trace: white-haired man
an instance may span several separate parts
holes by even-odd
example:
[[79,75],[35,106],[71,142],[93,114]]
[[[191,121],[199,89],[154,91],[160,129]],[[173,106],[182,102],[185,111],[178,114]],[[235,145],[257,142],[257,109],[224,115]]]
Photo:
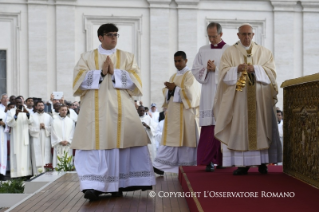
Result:
[[276,76],[275,65],[272,53],[267,49],[259,45],[252,41],[254,35],[252,26],[249,24],[244,24],[239,27],[237,36],[240,40],[232,46],[226,49],[220,61],[220,76],[216,95],[215,99],[214,112],[216,120],[215,131],[215,137],[222,142],[223,156],[223,166],[235,166],[240,167],[232,173],[235,175],[246,175],[250,166],[258,166],[260,173],[265,174],[268,172],[266,164],[281,162],[282,152],[275,115],[278,89],[276,81]]

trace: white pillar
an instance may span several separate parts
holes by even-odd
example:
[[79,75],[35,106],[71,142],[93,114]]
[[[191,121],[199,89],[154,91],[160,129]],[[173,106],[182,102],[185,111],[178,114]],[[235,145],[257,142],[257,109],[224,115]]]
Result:
[[29,74],[29,97],[39,97],[45,99],[47,99],[48,78],[47,77],[47,26],[47,5],[33,4],[29,4],[28,7],[28,58],[29,66],[28,64]]
[[303,75],[307,75],[312,74],[319,71],[317,71],[317,70],[319,66],[319,38],[318,40],[319,32],[319,3],[317,2],[301,2],[303,9],[303,28],[299,29],[304,32],[303,33]]
[[173,59],[170,58],[169,43],[169,5],[171,2],[171,0],[147,0],[150,4],[150,97],[151,103],[156,103],[159,110],[163,102],[163,96],[161,91],[164,86],[163,82],[168,81],[169,71],[169,61]]
[[[294,55],[295,57],[294,50],[295,52],[294,45],[294,18],[295,18],[294,14],[295,8],[297,1],[273,1],[271,2],[274,7],[274,52],[273,52],[275,60],[277,76],[277,82],[280,88],[281,83],[286,80],[293,78],[294,64]],[[283,96],[283,90],[279,88],[278,101],[278,105],[282,110]]]
[[187,54],[188,61],[187,65],[191,68],[195,57],[198,50],[197,43],[198,43],[197,38],[198,40],[197,31],[198,26],[197,19],[197,6],[199,2],[199,0],[175,0],[175,1],[178,5],[178,49],[179,51],[183,51]]
[[[56,79],[56,85],[57,91],[64,91],[64,98],[67,100],[73,100],[73,94],[72,90],[73,80],[73,71],[76,63],[75,58],[75,6],[70,5],[66,6],[62,5],[57,5],[56,8]],[[62,2],[64,0],[57,0],[57,3]]]

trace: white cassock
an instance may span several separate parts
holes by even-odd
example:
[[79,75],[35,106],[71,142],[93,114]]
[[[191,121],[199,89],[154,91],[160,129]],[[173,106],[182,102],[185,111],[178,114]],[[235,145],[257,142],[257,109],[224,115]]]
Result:
[[[5,175],[6,175],[7,163],[7,135],[6,135],[4,126],[0,126],[0,174]],[[7,116],[5,112],[0,109],[0,118],[5,124],[6,120],[6,116]]]
[[70,113],[69,114],[69,118],[71,118],[74,122],[75,124],[77,122],[78,116],[78,115],[73,109],[69,108],[68,109]]
[[153,122],[157,124],[158,122],[159,124],[159,113],[160,112],[156,111],[151,113]]
[[30,110],[29,108],[26,108],[31,115],[33,115],[35,113],[32,107]]
[[143,122],[149,126],[150,128],[151,129],[146,129],[148,128],[144,127],[147,134],[149,138],[149,142],[148,147],[150,154],[152,162],[155,159],[156,155],[156,142],[154,137],[156,128],[156,123],[154,123],[154,122],[150,116],[146,115],[143,115],[145,116],[140,117],[141,122]]
[[29,125],[33,122],[31,114],[28,120],[26,113],[20,112],[17,117],[17,120],[15,120],[16,109],[14,108],[7,112],[7,123],[9,127],[11,127],[10,150],[10,170],[11,178],[21,177],[26,176],[32,175],[32,170],[30,149],[29,130]]
[[[54,149],[53,162],[54,169],[57,165],[59,161],[58,162],[57,156],[62,157],[64,156],[65,152],[67,152],[69,156],[73,156],[73,153],[71,148],[70,147],[71,142],[72,143],[75,125],[73,120],[68,117],[62,117],[60,116],[53,119],[51,129],[51,144]],[[60,142],[62,141],[67,141],[69,144],[65,146],[61,145]]]
[[161,120],[157,126],[155,133],[155,134],[154,138],[155,136],[156,146],[156,151],[159,147],[162,139],[163,125],[164,127],[164,120]]
[[[50,138],[51,132],[51,126],[52,118],[49,114],[45,113],[35,113],[31,116],[33,117],[33,122],[29,129],[31,138],[31,154],[33,174],[36,175],[41,174],[37,171],[40,167],[43,171],[45,165],[51,163],[52,159],[51,150],[51,140],[50,142],[51,136]],[[45,129],[40,129],[40,123],[44,123],[45,127]]]
[[[283,151],[283,120],[281,120],[281,121],[278,125],[279,138],[280,138],[282,149]],[[281,162],[279,162],[278,165],[283,165],[283,163]]]
[[0,110],[4,112],[6,108],[6,106],[0,103]]
[[[226,48],[230,47],[222,41],[223,45],[220,45],[220,48],[211,48],[211,44],[207,45],[201,47],[195,58],[193,63],[192,72],[197,81],[202,85],[201,90],[200,104],[199,127],[204,126],[215,125],[215,120],[213,116],[213,109],[214,99],[218,82],[218,77],[219,69],[218,69],[221,57]],[[207,72],[207,63],[209,60],[214,61],[215,66],[216,64],[215,72]]]

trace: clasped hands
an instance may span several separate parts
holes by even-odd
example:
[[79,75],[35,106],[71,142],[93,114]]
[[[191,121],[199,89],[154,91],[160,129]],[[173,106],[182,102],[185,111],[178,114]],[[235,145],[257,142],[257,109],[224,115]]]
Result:
[[207,71],[210,72],[215,72],[216,66],[214,62],[214,59],[213,61],[209,60],[208,59],[207,66]]
[[103,62],[102,73],[104,75],[110,74],[113,75],[114,71],[114,66],[112,61],[108,55],[104,63]]
[[63,146],[67,146],[69,142],[67,141],[62,141],[59,143]]
[[44,123],[40,123],[40,129],[45,129],[45,124]]
[[241,72],[245,71],[246,69],[247,73],[253,73],[254,71],[254,67],[255,66],[251,65],[244,63],[245,64],[241,64],[239,65],[237,71],[238,69],[238,73]]
[[165,82],[164,84],[168,90],[173,91],[176,86],[175,83]]

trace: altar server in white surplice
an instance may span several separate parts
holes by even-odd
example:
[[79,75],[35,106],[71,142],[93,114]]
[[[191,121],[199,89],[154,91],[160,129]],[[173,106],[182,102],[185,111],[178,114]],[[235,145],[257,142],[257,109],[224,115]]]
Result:
[[62,105],[60,108],[59,112],[59,116],[57,116],[52,120],[51,133],[51,142],[53,149],[54,147],[53,163],[53,167],[55,168],[59,162],[56,156],[63,157],[66,151],[69,157],[73,155],[72,150],[70,147],[71,142],[72,143],[75,125],[74,121],[71,118],[67,117],[67,111],[68,109],[66,105]]
[[7,123],[10,128],[11,126],[10,150],[10,169],[11,178],[21,177],[33,175],[32,174],[31,155],[30,150],[29,129],[29,125],[33,122],[32,117],[29,113],[24,106],[22,101],[19,97],[15,99],[16,104],[16,108],[14,108],[7,112]]
[[115,48],[119,36],[117,27],[113,24],[102,24],[98,30],[98,37],[101,44],[97,49],[83,53],[74,70],[73,92],[75,96],[81,96],[81,111],[79,114],[73,140],[71,146],[72,149],[77,149],[74,162],[77,173],[79,177],[81,190],[85,193],[84,198],[91,200],[98,199],[99,194],[104,192],[110,193],[114,196],[122,196],[122,191],[145,190],[152,189],[152,185],[155,185],[155,178],[147,145],[149,139],[146,132],[139,119],[132,96],[142,96],[142,83],[138,66],[132,54]]
[[156,155],[156,141],[154,136],[157,125],[152,119],[150,116],[146,115],[145,114],[145,110],[144,106],[139,106],[138,109],[138,113],[141,121],[149,138],[149,142],[148,147],[151,157],[152,162],[155,159]]
[[6,175],[7,163],[7,134],[5,131],[6,125],[5,123],[7,115],[3,110],[0,110],[0,174],[5,175]]
[[207,27],[207,35],[211,44],[206,45],[201,47],[195,58],[192,69],[192,72],[198,82],[202,84],[201,90],[199,123],[201,128],[201,132],[199,142],[197,153],[197,165],[206,165],[206,171],[211,172],[215,171],[214,164],[216,164],[220,167],[222,166],[222,160],[221,143],[214,137],[215,119],[213,115],[213,109],[214,99],[218,82],[218,75],[219,71],[218,68],[222,54],[228,46],[221,38],[223,34],[221,25],[219,23],[211,22]]
[[33,114],[33,122],[31,126],[30,125],[31,146],[32,162],[33,174],[36,175],[40,174],[38,171],[39,168],[43,170],[46,164],[52,163],[51,146],[51,125],[52,117],[48,114],[44,112],[44,101],[38,101],[35,106],[37,112]]
[[155,173],[162,175],[165,172],[169,172],[178,173],[179,166],[193,166],[197,164],[196,160],[197,144],[199,136],[198,119],[198,113],[200,97],[200,87],[194,76],[192,74],[190,69],[186,66],[187,60],[186,54],[182,51],[179,51],[174,54],[175,67],[177,68],[176,74],[172,75],[169,81],[163,84],[167,87],[163,88],[164,100],[163,108],[167,108],[164,124],[163,134],[161,144],[158,149],[157,155],[153,163]]

